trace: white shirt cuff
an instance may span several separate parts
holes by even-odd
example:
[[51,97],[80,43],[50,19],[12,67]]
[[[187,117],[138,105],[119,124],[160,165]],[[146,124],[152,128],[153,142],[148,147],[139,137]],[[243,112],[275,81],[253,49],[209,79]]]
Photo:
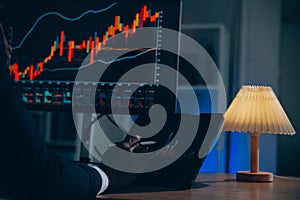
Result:
[[98,195],[102,193],[108,188],[109,182],[107,175],[98,167],[93,165],[88,165],[91,167],[97,170],[101,177],[102,181],[101,187],[98,193]]

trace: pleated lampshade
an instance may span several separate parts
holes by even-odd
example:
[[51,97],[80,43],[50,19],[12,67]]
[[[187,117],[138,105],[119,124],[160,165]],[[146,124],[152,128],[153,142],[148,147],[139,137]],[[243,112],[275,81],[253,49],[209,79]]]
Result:
[[273,91],[271,87],[265,86],[255,86],[245,85],[247,86],[242,86],[238,93],[227,110],[224,117],[223,131],[230,131],[245,132],[253,134],[259,135],[263,133],[282,134],[286,134],[291,135],[295,134],[295,131],[282,107]]

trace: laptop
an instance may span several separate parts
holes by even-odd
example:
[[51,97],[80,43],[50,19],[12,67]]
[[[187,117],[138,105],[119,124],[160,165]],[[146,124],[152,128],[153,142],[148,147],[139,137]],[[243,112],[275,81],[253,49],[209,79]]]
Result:
[[[196,122],[199,117],[199,125],[195,136],[191,144],[179,158],[167,166],[163,168],[150,172],[140,174],[135,182],[137,184],[148,185],[177,190],[190,189],[195,181],[200,169],[210,150],[219,138],[220,130],[223,123],[223,114],[217,113],[203,113],[199,116],[187,114],[175,114],[168,118],[165,127],[157,134],[148,140],[156,142],[150,146],[150,151],[155,151],[167,145],[168,141],[175,137],[174,134],[177,130],[180,122],[180,118],[184,117],[185,119]],[[144,119],[138,117],[135,123],[143,123]],[[176,147],[172,150],[176,152]],[[167,152],[164,156],[169,156]]]
[[[218,139],[223,121],[223,114],[217,113],[202,113],[199,115],[176,113],[171,114],[169,113],[162,129],[151,137],[143,138],[141,144],[147,149],[146,153],[151,152],[160,152],[160,154],[154,154],[161,157],[157,161],[155,156],[147,164],[151,165],[154,162],[159,165],[160,160],[162,163],[170,157],[173,152],[177,153],[178,157],[168,164],[155,170],[146,170],[139,173],[132,174],[134,178],[132,184],[125,188],[115,190],[112,192],[136,192],[138,188],[143,188],[142,190],[149,188],[156,188],[156,190],[164,189],[171,190],[182,190],[191,188],[207,155]],[[121,135],[119,129],[105,118],[101,118],[100,123],[102,128],[112,135],[112,133],[117,132],[115,135]],[[185,127],[183,133],[178,131],[183,119],[188,122],[197,122],[194,134],[192,136],[189,131],[192,128],[189,126]],[[143,114],[136,116],[134,123],[143,126],[149,124],[149,119],[147,114]],[[178,144],[183,143],[187,136],[192,138],[188,139],[187,147],[182,149]],[[136,131],[132,125],[129,127],[129,134]],[[145,167],[144,163],[137,162],[137,165],[144,165],[141,167]],[[108,156],[108,158],[111,162],[113,156]],[[99,152],[101,147],[105,146],[102,143],[99,147]],[[129,175],[126,177],[131,177],[129,173],[123,173]],[[121,141],[124,137],[124,134],[122,134]],[[181,136],[177,137],[177,134],[182,134]],[[118,159],[114,162],[118,163]],[[145,159],[148,159],[147,154]],[[115,132],[113,127],[117,130]],[[168,149],[167,152],[163,150]]]

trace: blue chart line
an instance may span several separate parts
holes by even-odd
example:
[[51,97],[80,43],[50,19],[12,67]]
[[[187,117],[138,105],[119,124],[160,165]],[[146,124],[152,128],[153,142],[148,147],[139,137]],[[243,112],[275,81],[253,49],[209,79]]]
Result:
[[[147,50],[132,56],[126,56],[118,59],[107,61],[106,61],[99,59],[95,60],[95,62],[100,62],[104,64],[110,64],[114,62],[121,61],[129,59],[132,59],[147,53],[148,52],[155,50],[156,50],[156,48],[152,48]],[[90,66],[90,64],[86,64],[86,65],[81,66],[77,68],[64,68],[52,69],[48,69],[46,68],[42,71],[46,72],[45,71],[51,72],[62,71],[73,71],[86,68]]]
[[110,9],[118,3],[115,2],[113,3],[107,7],[102,9],[96,10],[89,10],[83,13],[79,16],[74,18],[70,18],[63,15],[57,12],[49,12],[44,14],[39,17],[30,29],[25,35],[23,39],[21,40],[20,44],[12,48],[14,50],[20,48],[23,44],[29,35],[34,29],[41,20],[46,17],[50,15],[56,15],[60,17],[65,20],[70,21],[76,21],[80,19],[86,15],[90,13],[95,14],[97,14],[106,11]]

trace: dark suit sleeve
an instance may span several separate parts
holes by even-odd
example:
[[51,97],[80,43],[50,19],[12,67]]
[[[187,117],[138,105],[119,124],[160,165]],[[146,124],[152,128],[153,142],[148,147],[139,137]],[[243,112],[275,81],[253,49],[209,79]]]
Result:
[[101,186],[101,178],[97,171],[90,167],[74,163],[70,161],[64,160],[48,150],[42,136],[31,117],[23,107],[20,98],[15,91],[12,85],[6,63],[5,48],[3,35],[0,30],[0,92],[1,96],[0,101],[0,137],[0,183],[6,192],[10,193],[17,197],[24,199],[79,199],[85,200],[94,199]]

